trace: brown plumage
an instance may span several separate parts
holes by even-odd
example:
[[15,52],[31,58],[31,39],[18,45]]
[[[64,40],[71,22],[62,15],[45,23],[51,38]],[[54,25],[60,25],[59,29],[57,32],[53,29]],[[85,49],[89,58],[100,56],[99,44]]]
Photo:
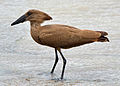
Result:
[[99,41],[97,42],[104,42],[109,41],[107,37],[104,36],[108,35],[108,33],[103,31],[99,31],[85,30],[78,29],[74,27],[68,26],[67,25],[53,24],[49,25],[41,26],[41,22],[42,23],[47,20],[51,20],[52,18],[47,14],[43,12],[36,10],[30,10],[22,16],[10,25],[13,25],[21,23],[26,21],[30,21],[31,27],[31,35],[32,37],[37,43],[48,46],[55,48],[56,59],[53,67],[51,73],[55,72],[54,71],[54,69],[58,61],[57,49],[61,55],[63,59],[63,68],[62,72],[61,79],[63,79],[64,71],[66,63],[66,60],[63,55],[61,51],[61,48],[65,49],[74,47],[89,43],[95,42]]

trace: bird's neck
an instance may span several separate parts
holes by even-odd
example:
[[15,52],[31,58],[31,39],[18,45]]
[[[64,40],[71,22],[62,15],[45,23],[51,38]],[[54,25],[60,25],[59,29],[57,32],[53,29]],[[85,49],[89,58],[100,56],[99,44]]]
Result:
[[30,22],[31,26],[31,28],[33,28],[37,29],[41,27],[41,23],[37,22]]
[[30,22],[31,26],[31,35],[33,39],[37,42],[39,42],[38,39],[39,34],[41,27],[42,29],[41,23],[37,22]]

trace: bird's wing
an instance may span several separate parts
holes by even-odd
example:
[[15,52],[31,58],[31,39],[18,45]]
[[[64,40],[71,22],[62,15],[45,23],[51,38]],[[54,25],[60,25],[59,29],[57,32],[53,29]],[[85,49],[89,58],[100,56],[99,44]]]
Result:
[[43,31],[40,31],[39,36],[40,39],[43,44],[46,45],[53,47],[66,48],[74,47],[77,46],[82,45],[88,43],[94,42],[95,40],[101,36],[102,35],[98,32],[90,30],[81,30],[70,26],[62,25],[48,25],[46,26],[42,26],[45,27],[41,30]]

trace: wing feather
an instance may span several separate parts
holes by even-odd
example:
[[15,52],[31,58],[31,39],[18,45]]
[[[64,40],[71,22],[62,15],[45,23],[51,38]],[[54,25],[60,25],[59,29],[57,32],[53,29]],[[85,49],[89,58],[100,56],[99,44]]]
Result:
[[101,36],[102,35],[98,32],[90,30],[81,30],[70,26],[64,25],[45,25],[47,26],[42,26],[44,27],[40,33],[39,38],[41,39],[42,43],[42,44],[47,45],[53,47],[65,48],[69,48],[82,45],[88,43],[94,42],[94,40],[95,40]]

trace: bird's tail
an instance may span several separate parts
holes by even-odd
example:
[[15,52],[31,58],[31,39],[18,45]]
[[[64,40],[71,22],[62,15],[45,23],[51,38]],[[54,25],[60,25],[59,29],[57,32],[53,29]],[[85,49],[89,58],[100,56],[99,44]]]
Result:
[[109,42],[109,39],[106,37],[102,36],[96,40],[99,42]]
[[99,42],[109,42],[109,39],[106,37],[104,36],[108,35],[108,33],[103,31],[95,31],[101,33],[101,36],[96,40]]

